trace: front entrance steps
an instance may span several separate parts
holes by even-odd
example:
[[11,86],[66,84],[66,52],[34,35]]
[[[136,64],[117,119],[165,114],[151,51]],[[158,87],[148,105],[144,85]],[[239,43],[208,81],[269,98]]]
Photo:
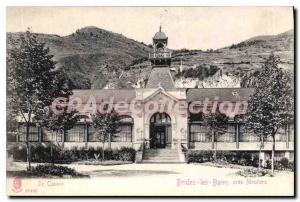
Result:
[[166,148],[164,149],[145,149],[143,153],[142,163],[182,163],[180,160],[178,150],[176,149],[170,149]]

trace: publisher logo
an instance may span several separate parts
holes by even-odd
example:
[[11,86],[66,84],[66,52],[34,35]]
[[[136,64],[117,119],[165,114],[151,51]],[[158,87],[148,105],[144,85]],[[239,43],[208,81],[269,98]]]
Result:
[[20,177],[15,177],[13,181],[13,186],[12,190],[17,193],[22,191],[22,181]]

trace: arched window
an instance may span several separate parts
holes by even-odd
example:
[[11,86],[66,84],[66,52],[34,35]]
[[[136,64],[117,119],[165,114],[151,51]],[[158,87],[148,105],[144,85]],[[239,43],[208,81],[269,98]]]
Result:
[[159,43],[156,45],[156,49],[159,51],[163,51],[164,49],[164,44],[163,43]]
[[150,123],[159,123],[157,124],[162,123],[171,123],[171,120],[168,114],[164,113],[157,113],[153,115],[152,116],[150,120]]

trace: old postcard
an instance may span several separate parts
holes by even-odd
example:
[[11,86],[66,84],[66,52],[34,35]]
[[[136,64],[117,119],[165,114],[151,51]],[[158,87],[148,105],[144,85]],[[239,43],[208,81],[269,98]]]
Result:
[[294,196],[294,148],[294,30],[293,7],[6,7],[6,81],[7,85],[6,184],[7,195],[12,196]]

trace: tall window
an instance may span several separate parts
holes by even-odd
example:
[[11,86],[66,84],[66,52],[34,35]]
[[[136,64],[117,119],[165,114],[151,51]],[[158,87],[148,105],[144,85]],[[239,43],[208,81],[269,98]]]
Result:
[[190,142],[209,142],[211,141],[211,137],[210,136],[208,127],[204,126],[199,123],[197,124],[190,124]]
[[114,135],[112,139],[113,142],[132,142],[132,124],[122,124],[119,128],[120,132]]
[[54,131],[50,131],[44,128],[42,128],[42,140],[48,142],[46,141],[61,142],[62,140],[62,133],[61,133]]
[[289,127],[289,141],[292,142],[294,141],[294,124],[290,124]]
[[[34,126],[30,126],[29,131],[29,141],[39,141],[38,128],[39,127]],[[26,127],[23,123],[21,126],[20,124],[19,131],[19,141],[24,141],[25,143],[26,139]]]
[[132,142],[132,137],[133,119],[129,116],[121,116],[120,119],[121,124],[120,124],[119,128],[119,132],[113,136],[112,141],[113,142]]
[[95,142],[100,141],[96,130],[92,125],[89,125],[88,128],[88,141],[91,142]]
[[65,135],[65,141],[68,142],[83,142],[84,140],[85,126],[83,125],[75,125],[73,128],[68,131],[67,132]]
[[245,124],[241,124],[239,128],[240,134],[239,141],[242,142],[259,142],[259,136],[258,136],[254,134],[246,128]]
[[[275,141],[278,142],[285,142],[286,140],[286,128],[284,127],[285,128],[280,128],[278,129],[276,134],[275,135]],[[273,140],[272,141],[272,136],[268,136],[265,141],[268,142],[272,142]]]
[[286,131],[287,128],[285,127],[283,128],[279,128],[275,136],[275,141],[278,142],[286,142],[287,138],[286,140],[287,136]]
[[217,142],[235,142],[236,137],[235,132],[235,124],[230,123],[230,124],[227,125],[227,129],[226,133],[218,135],[217,138]]

